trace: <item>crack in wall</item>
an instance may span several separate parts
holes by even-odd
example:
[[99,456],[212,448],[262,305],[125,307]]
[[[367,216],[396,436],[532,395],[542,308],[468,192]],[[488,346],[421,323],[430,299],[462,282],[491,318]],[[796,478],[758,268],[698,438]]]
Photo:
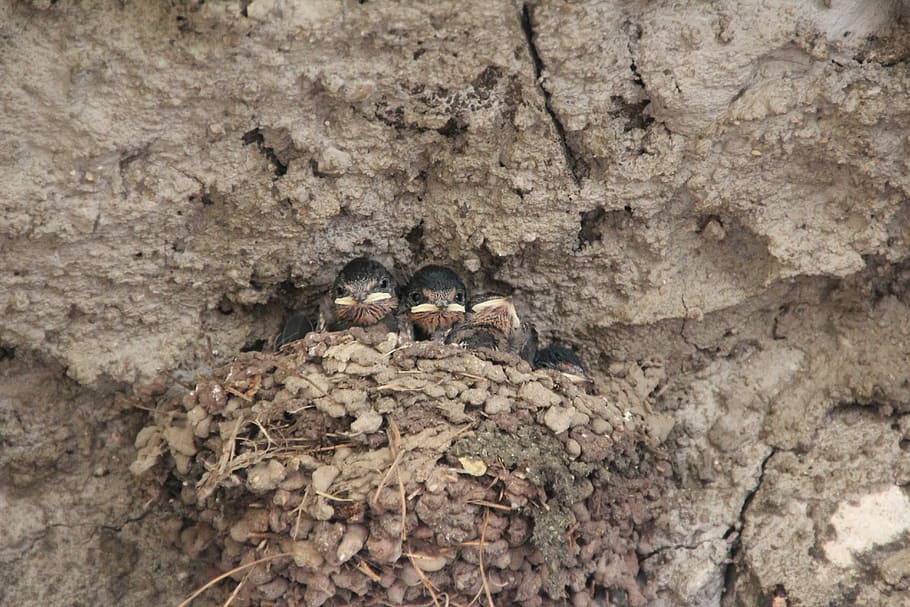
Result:
[[558,135],[566,162],[567,168],[577,186],[580,187],[582,178],[587,177],[589,173],[589,167],[579,154],[569,143],[565,127],[552,107],[551,93],[544,87],[542,79],[543,63],[535,42],[536,33],[533,28],[533,6],[526,2],[522,4],[520,16],[520,25],[525,37],[534,68],[535,82],[544,99],[544,105]]
[[768,463],[779,450],[772,446],[770,451],[761,462],[759,476],[754,486],[746,495],[736,521],[724,534],[724,538],[737,534],[730,546],[728,561],[724,575],[724,586],[722,594],[722,600],[727,601],[731,597],[737,575],[736,566],[736,560],[742,547],[742,532],[745,516],[755,496],[762,485]]

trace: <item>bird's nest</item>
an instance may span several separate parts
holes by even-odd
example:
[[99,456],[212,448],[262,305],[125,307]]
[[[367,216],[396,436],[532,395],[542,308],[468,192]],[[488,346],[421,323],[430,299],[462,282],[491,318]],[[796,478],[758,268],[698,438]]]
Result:
[[199,382],[191,394],[157,403],[150,424],[138,434],[134,472],[172,492],[176,509],[185,521],[178,540],[189,555],[212,564],[233,579],[209,586],[204,596],[237,606],[548,604],[645,604],[651,590],[638,574],[638,559],[662,509],[661,493],[670,471],[640,414],[645,403],[631,373],[602,381],[602,396],[587,395],[557,373],[534,370],[514,356],[425,342],[398,347],[395,341],[354,329],[349,333],[312,334],[277,353],[248,352]]

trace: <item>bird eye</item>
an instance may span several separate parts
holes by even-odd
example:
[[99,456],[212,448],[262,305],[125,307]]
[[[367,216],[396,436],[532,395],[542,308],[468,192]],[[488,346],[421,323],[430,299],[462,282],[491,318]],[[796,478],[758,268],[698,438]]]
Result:
[[343,286],[339,285],[335,287],[335,293],[337,297],[342,297],[345,293],[345,289]]
[[409,295],[409,299],[412,304],[415,305],[420,303],[422,299],[421,295],[420,293],[416,291],[412,291]]
[[464,301],[464,293],[460,292],[457,292],[454,299],[456,303],[463,303]]
[[382,289],[387,289],[389,286],[389,282],[387,278],[382,278],[379,282],[379,287]]

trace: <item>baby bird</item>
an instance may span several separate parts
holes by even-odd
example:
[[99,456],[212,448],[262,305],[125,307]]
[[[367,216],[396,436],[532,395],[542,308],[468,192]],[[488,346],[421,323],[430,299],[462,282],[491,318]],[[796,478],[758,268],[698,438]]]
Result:
[[312,331],[340,331],[356,326],[366,327],[380,324],[389,331],[397,331],[394,313],[398,304],[395,294],[394,280],[388,270],[380,263],[365,257],[359,257],[346,264],[336,277],[331,291],[321,303],[318,322],[304,313],[295,313],[285,317],[281,331],[275,340],[274,348],[277,352],[284,344],[300,339]]
[[533,366],[537,369],[554,369],[587,392],[593,389],[593,382],[578,354],[570,347],[559,344],[552,344],[536,353]]
[[454,324],[464,321],[467,290],[463,282],[455,272],[446,266],[428,265],[417,271],[405,288],[402,306],[402,315],[404,320],[409,321],[413,328],[413,335],[416,340],[428,340],[443,341]]
[[390,331],[396,331],[395,312],[398,306],[393,276],[381,263],[365,257],[359,257],[345,265],[335,279],[331,292],[321,307],[319,325],[320,330],[338,331],[357,326],[363,327],[382,324]]
[[274,341],[274,350],[277,351],[285,344],[302,338],[309,333],[316,330],[316,326],[311,317],[304,313],[298,312],[285,317],[283,322],[281,331]]
[[512,298],[493,293],[484,293],[473,298],[465,321],[456,325],[446,339],[446,343],[454,343],[470,349],[487,348],[517,354],[529,362],[533,361],[534,353],[536,349],[536,330],[529,324],[522,324],[516,312]]

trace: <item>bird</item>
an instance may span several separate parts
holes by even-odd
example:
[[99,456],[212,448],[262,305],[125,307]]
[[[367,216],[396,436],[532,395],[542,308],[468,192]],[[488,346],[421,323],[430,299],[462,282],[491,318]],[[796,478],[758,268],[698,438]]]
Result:
[[279,351],[283,345],[302,338],[307,334],[316,330],[316,324],[310,316],[305,313],[295,313],[285,317],[282,325],[282,329],[274,341],[274,351]]
[[390,332],[396,330],[395,314],[398,307],[395,282],[391,274],[381,263],[366,257],[358,257],[347,263],[338,274],[333,284],[332,289],[321,305],[318,330],[341,331],[355,326],[364,327],[383,324]]
[[580,357],[571,347],[560,344],[551,344],[537,352],[534,358],[534,369],[552,369],[557,371],[584,390],[588,391],[592,389],[594,384],[593,380],[588,373]]
[[464,321],[467,298],[467,290],[463,282],[456,272],[447,267],[438,265],[427,265],[418,270],[412,277],[405,288],[401,305],[401,322],[399,326],[410,325],[415,340],[427,340],[444,341],[445,337],[455,324]]
[[529,323],[522,323],[516,312],[512,297],[493,293],[484,293],[472,297],[465,321],[455,325],[446,338],[446,343],[454,343],[470,349],[485,348],[509,352],[520,356],[529,362],[533,362],[537,339],[536,329]]
[[297,313],[287,316],[273,346],[277,352],[284,344],[300,339],[312,331],[340,331],[356,326],[366,327],[380,324],[389,331],[397,331],[395,315],[398,305],[394,279],[388,270],[380,263],[366,257],[358,257],[347,263],[336,276],[331,291],[322,299],[317,322],[305,313]]

